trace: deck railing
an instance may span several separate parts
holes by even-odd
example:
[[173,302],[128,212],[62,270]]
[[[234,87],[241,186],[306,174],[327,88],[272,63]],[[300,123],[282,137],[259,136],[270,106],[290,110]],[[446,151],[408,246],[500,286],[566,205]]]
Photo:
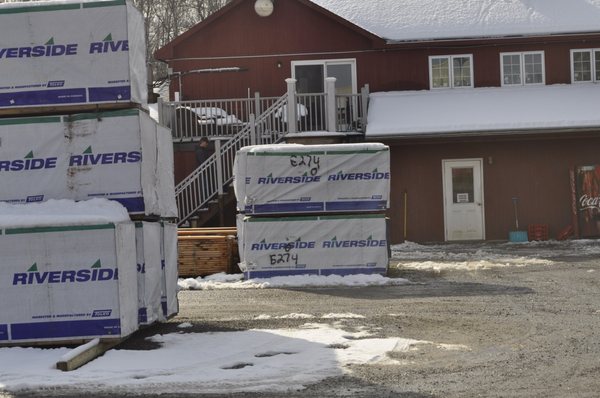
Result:
[[[174,142],[192,142],[197,141],[202,137],[233,137],[245,127],[250,121],[250,115],[260,115],[276,101],[279,97],[261,97],[257,92],[253,98],[242,98],[221,100],[217,99],[212,100],[159,102],[158,110],[160,123],[171,129]],[[366,108],[368,97],[368,87],[364,87],[359,94],[332,94],[331,98],[335,97],[334,101],[328,102],[329,94],[325,93],[298,94],[294,92],[293,101],[288,100],[287,104],[296,103],[296,112],[297,124],[294,132],[314,132],[319,131],[342,132],[364,132],[366,125]],[[289,110],[283,107],[275,112],[275,117],[282,126],[287,125]]]
[[279,109],[285,107],[287,99],[285,95],[274,102],[256,119],[250,114],[251,121],[244,126],[233,138],[225,140],[215,139],[215,151],[208,160],[201,165],[177,185],[175,193],[178,209],[180,225],[185,222],[199,210],[207,206],[210,201],[224,194],[224,188],[233,181],[233,167],[235,156],[238,150],[247,145],[276,143],[282,141],[285,134],[280,118],[276,116]]
[[[223,194],[227,186],[233,179],[233,165],[236,152],[243,146],[281,142],[287,133],[317,132],[321,131],[336,132],[364,132],[367,120],[368,85],[364,87],[359,94],[335,95],[335,79],[327,78],[326,93],[304,94],[296,94],[295,79],[287,79],[288,89],[283,97],[261,97],[257,94],[252,98],[221,100],[183,101],[175,102],[159,102],[158,110],[160,123],[171,128],[174,142],[196,142],[203,136],[215,141],[215,153],[176,186],[176,198],[179,211],[179,224],[183,223],[214,199]],[[295,123],[287,122],[295,119]]]

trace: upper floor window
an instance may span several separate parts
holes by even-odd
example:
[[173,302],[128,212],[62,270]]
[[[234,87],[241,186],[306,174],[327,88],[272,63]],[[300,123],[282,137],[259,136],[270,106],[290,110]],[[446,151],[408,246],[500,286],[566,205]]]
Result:
[[443,88],[456,88],[473,87],[473,78],[472,55],[433,56],[429,56],[430,82],[430,88],[434,89]]
[[502,86],[518,85],[545,84],[544,52],[520,52],[518,53],[500,53],[501,60],[502,80]]
[[600,82],[600,49],[585,49],[583,50],[571,50],[571,75],[573,83],[584,82]]

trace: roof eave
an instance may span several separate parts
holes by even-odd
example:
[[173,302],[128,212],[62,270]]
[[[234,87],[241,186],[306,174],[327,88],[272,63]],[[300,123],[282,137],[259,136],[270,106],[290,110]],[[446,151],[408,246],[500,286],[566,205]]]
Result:
[[365,139],[369,141],[377,140],[388,141],[401,141],[443,138],[468,138],[483,137],[516,136],[554,134],[563,134],[600,132],[600,125],[596,126],[568,127],[560,127],[550,128],[546,127],[523,129],[503,129],[480,131],[469,131],[437,132],[409,133],[388,134],[376,135],[365,134]]
[[571,37],[582,36],[599,35],[600,31],[584,31],[580,32],[564,32],[554,33],[550,32],[546,33],[526,34],[504,35],[492,35],[470,36],[460,36],[440,38],[401,39],[384,39],[387,45],[418,44],[440,43],[451,42],[465,42],[487,40],[510,40],[528,38],[532,38],[532,39],[544,37]]

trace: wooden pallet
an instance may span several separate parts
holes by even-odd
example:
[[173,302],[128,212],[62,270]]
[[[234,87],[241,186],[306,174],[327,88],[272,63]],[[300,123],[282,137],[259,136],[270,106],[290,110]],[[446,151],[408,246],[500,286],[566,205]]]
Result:
[[4,108],[0,109],[0,117],[4,118],[21,117],[46,116],[51,115],[60,115],[78,113],[89,113],[111,111],[134,108],[144,110],[140,104],[129,102],[119,102],[117,103],[81,104],[74,105],[54,106],[40,106],[26,107]]
[[119,344],[124,340],[110,340],[94,339],[74,349],[61,358],[56,364],[56,368],[63,371],[70,371],[75,370],[98,357],[102,355]]
[[230,235],[237,236],[237,227],[217,227],[215,228],[182,228],[178,229],[178,236],[217,236]]
[[183,228],[178,230],[178,271],[180,277],[193,277],[204,276],[220,272],[231,273],[237,272],[237,263],[239,259],[237,243],[237,230],[234,228]]

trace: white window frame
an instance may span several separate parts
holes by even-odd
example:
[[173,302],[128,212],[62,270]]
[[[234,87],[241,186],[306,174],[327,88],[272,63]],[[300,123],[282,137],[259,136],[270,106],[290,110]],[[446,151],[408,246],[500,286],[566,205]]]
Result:
[[[353,93],[357,93],[357,64],[355,58],[348,59],[327,59],[313,60],[291,61],[291,68],[292,78],[296,78],[295,73],[296,75],[295,67],[305,65],[322,65],[324,68],[324,78],[327,78],[327,66],[330,65],[351,64],[352,84],[352,89]],[[324,86],[325,88],[325,82],[323,82]]]
[[[501,82],[501,86],[511,87],[526,86],[545,85],[545,79],[546,75],[545,70],[545,55],[544,51],[528,51],[524,52],[504,52],[500,53],[500,60],[501,66],[500,70],[501,74],[500,78]],[[541,54],[542,72],[542,82],[538,83],[527,83],[525,80],[525,71],[524,56],[530,54]],[[521,84],[506,84],[504,81],[504,55],[520,55],[520,70]]]
[[[428,57],[429,73],[429,86],[431,90],[459,89],[468,89],[474,87],[474,73],[473,54],[456,54],[454,55],[437,55]],[[455,58],[469,58],[470,62],[470,81],[472,83],[468,86],[462,86],[454,87],[454,76],[453,59]],[[449,79],[449,83],[448,87],[434,87],[433,84],[432,61],[435,59],[448,59]]]
[[[596,58],[596,53],[600,52],[600,48],[587,48],[583,49],[571,49],[570,52],[571,84],[582,84],[599,83],[600,79],[597,79]],[[590,53],[591,71],[591,80],[587,81],[575,81],[574,56],[575,52],[586,52]]]

